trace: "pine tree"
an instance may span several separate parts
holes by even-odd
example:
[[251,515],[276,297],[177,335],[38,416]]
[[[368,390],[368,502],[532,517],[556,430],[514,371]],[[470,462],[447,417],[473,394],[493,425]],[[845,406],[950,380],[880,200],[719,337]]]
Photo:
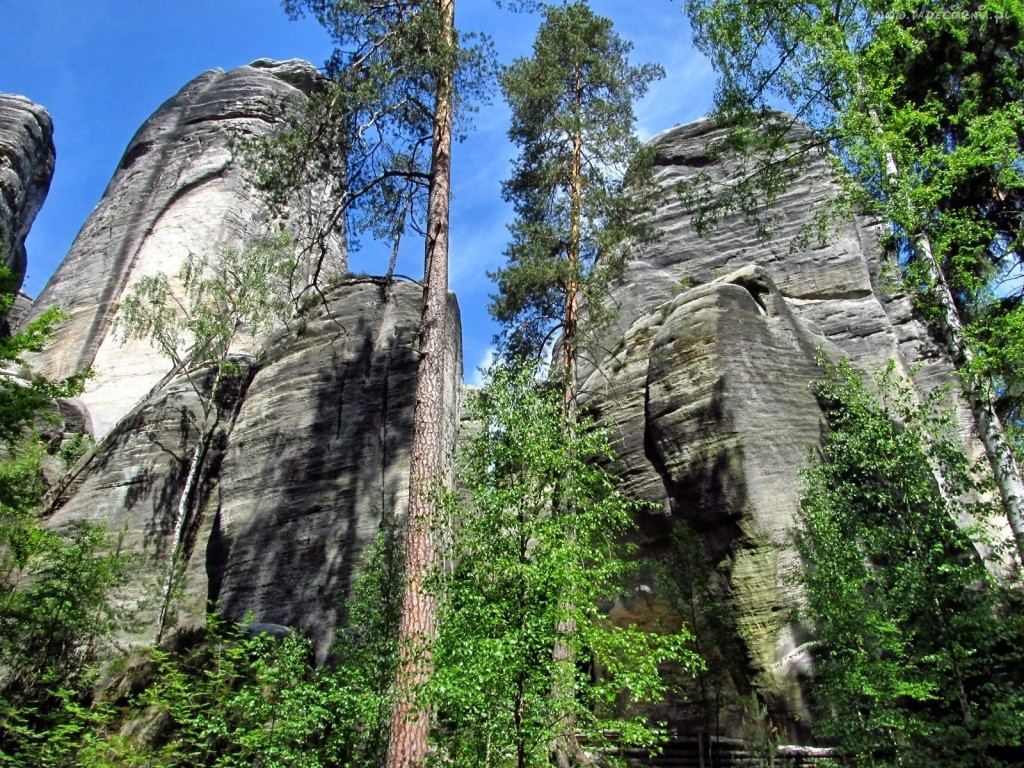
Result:
[[337,46],[326,70],[332,82],[312,104],[305,120],[298,121],[264,152],[258,166],[267,185],[278,190],[293,188],[312,175],[334,174],[338,201],[329,221],[347,223],[350,240],[362,232],[391,241],[394,255],[408,226],[425,237],[424,293],[419,346],[420,359],[415,397],[410,495],[406,542],[405,589],[399,631],[400,652],[387,762],[389,768],[422,765],[428,751],[429,711],[418,695],[431,673],[431,646],[436,630],[435,599],[423,586],[436,558],[434,535],[436,495],[451,487],[452,425],[446,415],[447,341],[453,321],[448,310],[448,249],[452,138],[457,103],[468,104],[487,86],[488,46],[462,46],[455,25],[455,0],[285,0],[285,10],[294,15],[308,11],[330,32]]
[[[424,275],[425,285],[420,336],[420,354],[414,414],[408,526],[405,543],[405,579],[398,637],[400,658],[396,678],[396,697],[391,719],[387,768],[403,768],[423,765],[427,753],[430,724],[428,707],[416,699],[431,676],[433,643],[436,632],[436,599],[425,584],[435,566],[436,495],[451,486],[451,456],[453,435],[446,434],[445,402],[446,382],[445,346],[451,319],[448,309],[448,245],[454,93],[454,62],[451,58],[436,71],[432,134],[431,184],[427,210]],[[454,19],[454,0],[438,0],[437,10],[441,23],[438,45],[452,56],[457,46]]]
[[[516,209],[507,266],[492,275],[499,287],[490,312],[506,326],[506,351],[511,359],[540,354],[555,331],[561,330],[561,366],[559,370],[563,405],[562,430],[569,444],[575,444],[578,415],[578,360],[584,304],[596,319],[605,286],[621,269],[624,244],[651,236],[642,215],[653,206],[655,192],[647,162],[634,131],[633,103],[663,71],[657,65],[632,66],[627,59],[632,46],[613,31],[610,20],[596,15],[584,1],[546,7],[530,58],[516,60],[502,75],[502,89],[513,111],[509,136],[521,149],[512,177],[504,186],[504,196]],[[558,673],[553,681],[552,700],[564,703],[555,750],[558,764],[566,767],[571,760],[587,762],[577,742],[575,711],[574,649],[571,639],[577,630],[571,603],[574,589],[565,588],[565,608],[552,651]],[[554,493],[552,513],[571,521],[576,513],[571,494]],[[571,540],[575,535],[570,521],[566,530]]]
[[664,71],[657,65],[632,66],[628,59],[632,46],[614,32],[611,21],[595,14],[584,1],[546,7],[530,58],[516,60],[504,73],[501,86],[513,112],[509,136],[520,149],[512,178],[504,184],[504,197],[515,206],[516,218],[511,227],[512,241],[507,250],[508,264],[493,275],[500,291],[491,304],[491,312],[507,329],[505,335],[508,356],[539,355],[556,331],[561,331],[562,371],[567,403],[575,404],[577,392],[577,364],[583,308],[596,316],[604,289],[621,268],[626,245],[652,236],[643,215],[653,207],[655,196],[648,161],[635,134],[633,104]]

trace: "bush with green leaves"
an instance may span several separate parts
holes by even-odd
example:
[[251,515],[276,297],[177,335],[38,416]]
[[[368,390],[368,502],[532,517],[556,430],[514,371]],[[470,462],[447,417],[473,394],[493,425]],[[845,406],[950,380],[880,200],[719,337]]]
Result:
[[[80,393],[89,374],[84,370],[55,382],[40,376],[27,375],[18,377],[5,374],[0,375],[0,438],[10,448],[24,437],[24,430],[48,411],[57,398],[74,396]],[[59,324],[65,316],[58,306],[48,308],[21,330],[9,335],[0,334],[0,368],[8,371],[25,367],[24,354],[41,351],[52,338]],[[0,267],[0,318],[5,318],[14,306],[18,283],[8,267]]]
[[870,385],[845,362],[829,368],[818,394],[827,408],[828,434],[820,460],[806,472],[796,540],[806,565],[803,577],[808,602],[806,614],[816,633],[813,691],[820,707],[814,724],[821,736],[837,741],[842,752],[878,766],[1004,766],[1002,750],[1024,743],[1024,631],[1019,584],[996,579],[997,559],[1008,545],[987,540],[990,481],[973,466],[956,439],[950,415],[937,407],[942,392],[918,400],[912,389],[897,378],[893,365]]
[[0,587],[0,766],[76,766],[80,755],[101,733],[114,714],[93,696],[100,665],[110,654],[105,644],[126,622],[126,614],[110,601],[110,593],[127,579],[131,557],[119,552],[108,532],[98,526],[81,524],[60,532],[51,531],[36,523],[26,530],[31,545],[20,548],[18,556],[22,563]]
[[88,765],[232,768],[236,766],[264,766],[306,768],[375,768],[382,763],[387,745],[397,653],[396,641],[401,592],[401,553],[389,528],[370,546],[345,606],[347,618],[326,664],[316,666],[310,641],[296,630],[284,637],[259,632],[259,624],[232,625],[211,614],[202,638],[181,650],[151,650],[149,660],[135,664],[131,675],[142,692],[125,706],[117,733],[92,730]]
[[[56,417],[55,398],[78,395],[88,374],[83,372],[55,382],[38,376],[17,380],[7,375],[0,376],[0,765],[24,766],[70,765],[106,716],[93,702],[92,686],[103,646],[125,617],[108,601],[112,590],[125,579],[130,559],[120,552],[110,534],[98,526],[79,524],[61,531],[47,528],[38,515],[45,490],[41,465],[53,447],[45,444],[34,429],[40,420]],[[63,315],[52,307],[21,331],[0,339],[0,366],[24,365],[23,354],[43,350]],[[0,269],[0,314],[8,313],[15,296],[8,269]]]
[[[611,746],[655,746],[664,731],[643,715],[643,704],[661,701],[666,691],[661,669],[673,663],[693,672],[701,663],[688,646],[692,638],[687,631],[668,626],[659,632],[612,624],[604,611],[623,591],[637,566],[623,540],[632,529],[636,506],[615,489],[615,479],[595,462],[610,457],[606,434],[584,419],[571,434],[565,434],[561,392],[536,380],[533,368],[515,371],[501,367],[492,371],[490,384],[470,404],[479,428],[462,454],[461,475],[466,494],[448,500],[446,567],[434,580],[440,603],[435,675],[427,693],[438,713],[437,750],[443,764],[458,766],[549,766],[553,741],[561,736],[565,713],[574,718],[580,744],[593,753]],[[573,685],[560,684],[566,667],[553,656],[556,643],[569,643],[578,662]],[[572,516],[557,513],[570,500]]]
[[334,765],[323,744],[336,718],[334,699],[339,692],[331,687],[323,670],[314,669],[310,642],[296,632],[282,639],[266,634],[248,635],[212,620],[204,641],[190,650],[176,655],[155,650],[156,681],[143,692],[142,701],[161,735],[153,745],[134,744],[133,761],[164,766],[317,766]]

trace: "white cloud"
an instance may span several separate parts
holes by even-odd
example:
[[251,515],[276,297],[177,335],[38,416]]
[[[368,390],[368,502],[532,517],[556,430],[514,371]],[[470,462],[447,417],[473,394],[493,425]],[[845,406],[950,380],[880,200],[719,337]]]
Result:
[[497,350],[490,346],[485,352],[478,366],[475,367],[470,377],[469,384],[476,387],[482,387],[486,383],[484,374],[493,364],[497,357]]

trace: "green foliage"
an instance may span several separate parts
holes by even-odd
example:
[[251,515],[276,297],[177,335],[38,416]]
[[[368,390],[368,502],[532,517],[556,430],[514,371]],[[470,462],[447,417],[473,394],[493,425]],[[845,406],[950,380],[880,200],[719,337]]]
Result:
[[[44,416],[56,398],[74,396],[80,393],[89,374],[87,370],[58,381],[51,381],[41,376],[30,377],[24,381],[18,381],[7,375],[0,376],[0,440],[10,445],[21,438],[25,428],[38,418]],[[42,351],[65,316],[58,307],[50,307],[22,330],[8,336],[0,335],[0,367],[7,369],[26,365],[23,357],[26,353]],[[7,315],[14,303],[17,282],[8,267],[0,267],[0,318]]]
[[93,688],[105,641],[126,625],[126,614],[110,602],[110,593],[128,579],[131,557],[118,552],[108,532],[94,525],[78,524],[59,534],[26,521],[19,531],[15,555],[7,564],[6,579],[0,586],[0,688],[3,694],[0,706],[0,766],[74,766],[81,751],[91,745],[112,713],[93,702]]
[[658,65],[632,66],[627,59],[632,47],[614,32],[610,20],[596,15],[584,1],[546,7],[530,58],[517,59],[502,75],[502,88],[513,112],[509,138],[521,149],[510,180],[504,183],[504,198],[515,206],[516,218],[510,228],[513,239],[506,252],[509,264],[492,275],[499,288],[489,310],[505,327],[509,357],[538,354],[556,330],[565,330],[566,344],[575,344],[575,319],[568,302],[583,302],[595,314],[604,288],[621,269],[625,243],[648,240],[653,234],[643,215],[654,206],[657,188],[651,180],[650,158],[635,135],[633,103],[645,93],[650,82],[665,74]]
[[86,433],[75,433],[63,441],[58,450],[58,454],[67,466],[71,466],[94,447],[95,441],[93,437]]
[[336,671],[332,674],[340,693],[336,716],[341,724],[336,728],[342,767],[347,768],[376,768],[383,764],[387,749],[393,698],[393,688],[398,662],[397,637],[402,598],[403,570],[402,531],[387,526],[379,535],[366,555],[363,570],[355,580],[351,594],[346,601],[346,620],[331,651]]
[[[345,606],[347,619],[325,665],[315,666],[310,641],[295,631],[282,638],[256,632],[260,625],[233,626],[211,614],[204,636],[190,647],[174,651],[152,650],[150,658],[132,671],[142,691],[114,721],[110,716],[90,731],[90,765],[205,766],[209,768],[252,766],[307,768],[374,768],[382,764],[386,749],[392,702],[391,691],[397,659],[396,638],[401,595],[401,555],[393,532],[387,531],[370,547]],[[118,735],[111,724],[122,726]]]
[[105,643],[129,622],[129,616],[109,600],[113,591],[128,580],[132,558],[119,552],[113,537],[100,526],[80,523],[59,531],[44,527],[37,514],[45,487],[42,478],[42,462],[47,454],[46,446],[35,436],[8,445],[0,466],[0,766],[71,766],[94,740],[112,714],[92,700],[98,663],[105,657]]
[[909,387],[897,380],[892,366],[869,387],[845,362],[829,371],[818,392],[828,408],[829,431],[821,460],[806,472],[796,541],[807,566],[803,578],[808,600],[807,617],[816,626],[817,660],[813,689],[821,709],[815,725],[823,737],[837,739],[843,751],[876,765],[929,766],[1002,765],[997,748],[1020,745],[1024,732],[1021,649],[1024,645],[1019,593],[997,581],[986,567],[984,525],[989,508],[977,498],[986,491],[954,437],[949,415],[936,409],[937,395],[918,403]]
[[147,717],[160,726],[160,743],[149,747],[137,745],[133,764],[154,764],[162,766],[310,766],[334,765],[328,742],[331,726],[335,721],[334,707],[337,690],[327,683],[326,675],[312,667],[312,654],[308,641],[296,633],[280,639],[266,634],[246,636],[211,619],[207,636],[200,645],[178,656],[154,651],[157,679],[143,694]]
[[487,38],[462,34],[454,46],[448,46],[438,2],[417,0],[283,0],[284,9],[293,19],[307,14],[317,20],[333,39],[336,48],[325,66],[326,79],[310,99],[302,113],[285,117],[285,128],[272,137],[256,140],[244,149],[255,179],[279,214],[286,213],[291,198],[305,188],[328,189],[332,208],[323,214],[320,238],[334,231],[347,236],[349,253],[358,249],[360,236],[367,235],[397,247],[408,228],[419,234],[426,232],[426,199],[430,184],[434,112],[439,78],[455,71],[455,131],[466,131],[474,106],[486,98],[493,80],[494,54]]
[[[675,689],[682,693],[676,700],[684,700],[695,705],[703,736],[723,736],[722,714],[739,704],[737,689],[729,671],[738,668],[744,653],[736,623],[735,606],[726,599],[726,586],[708,558],[702,538],[684,522],[677,521],[670,545],[658,559],[658,587],[665,600],[677,610],[684,624],[694,637],[692,647],[704,664],[691,675],[680,676],[674,683]],[[708,739],[708,750],[715,749],[715,743]]]
[[243,332],[255,337],[267,336],[286,321],[290,313],[289,280],[291,276],[290,236],[283,230],[275,235],[259,239],[242,250],[228,249],[212,262],[207,255],[188,254],[175,280],[163,273],[141,278],[122,301],[117,321],[121,339],[147,339],[180,370],[224,364],[233,343]]
[[[105,714],[91,703],[91,689],[100,647],[124,618],[107,600],[112,590],[126,579],[129,558],[119,553],[106,530],[82,523],[60,532],[44,526],[37,515],[45,489],[41,467],[50,450],[30,427],[40,419],[56,418],[55,398],[78,395],[88,374],[82,372],[57,383],[38,377],[19,382],[8,376],[0,377],[0,576],[0,766],[69,766],[91,739],[86,735],[103,721]],[[0,339],[0,363],[7,367],[23,364],[22,355],[43,350],[64,314],[52,307],[18,333]],[[15,300],[10,271],[0,268],[0,314],[6,314]]]
[[[581,740],[589,747],[655,744],[662,731],[643,717],[641,704],[661,701],[666,687],[658,671],[669,661],[691,673],[700,663],[687,646],[692,637],[685,631],[652,632],[612,625],[602,609],[621,593],[638,563],[628,561],[623,538],[631,529],[635,506],[615,490],[614,479],[593,462],[609,455],[606,435],[591,424],[582,422],[572,436],[564,434],[561,395],[536,381],[532,367],[516,372],[496,368],[489,385],[471,405],[480,430],[465,448],[460,474],[467,498],[452,498],[447,505],[450,536],[444,559],[450,566],[436,577],[435,588],[441,602],[435,676],[428,691],[439,715],[438,750],[448,764],[464,766],[548,766],[552,740],[561,733],[565,713],[573,713]],[[571,643],[574,658],[583,661],[572,686],[558,684],[565,665],[552,657],[556,643]],[[566,502],[572,502],[572,516],[553,513]]]

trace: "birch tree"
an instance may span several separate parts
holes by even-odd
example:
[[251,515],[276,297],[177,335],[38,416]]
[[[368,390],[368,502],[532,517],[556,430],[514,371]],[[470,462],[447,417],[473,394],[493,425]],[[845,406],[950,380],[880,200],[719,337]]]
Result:
[[141,278],[123,299],[116,323],[121,340],[147,339],[172,365],[163,382],[168,382],[175,376],[184,375],[200,403],[200,419],[190,424],[196,433],[194,447],[187,464],[186,475],[172,520],[171,549],[159,589],[160,606],[157,641],[163,636],[180,559],[184,531],[197,502],[196,496],[213,436],[221,417],[219,401],[224,383],[241,371],[231,356],[233,346],[243,335],[263,340],[284,323],[292,311],[288,287],[292,265],[287,234],[261,239],[240,250],[227,250],[217,258],[189,253],[174,281],[165,272]]
[[[963,390],[992,469],[1019,557],[1024,557],[1024,488],[1020,467],[997,406],[1017,386],[1019,357],[1003,354],[1001,348],[1017,349],[1020,339],[994,340],[993,327],[1017,334],[1019,295],[1006,306],[992,288],[1021,267],[1020,203],[1024,177],[1024,115],[1019,94],[1024,58],[1020,42],[1024,15],[1017,3],[958,2],[938,10],[919,0],[748,4],[729,0],[690,0],[687,4],[698,46],[709,55],[721,75],[717,97],[719,113],[736,127],[730,138],[732,148],[754,158],[750,150],[768,148],[742,182],[727,191],[723,207],[697,210],[698,223],[711,224],[723,209],[748,208],[777,194],[793,167],[780,159],[781,138],[792,122],[768,110],[783,104],[814,129],[814,148],[831,150],[841,165],[837,177],[845,188],[844,207],[863,204],[879,212],[889,226],[893,247],[917,305],[939,332],[961,377]],[[699,179],[685,197],[691,204],[701,196]],[[768,131],[753,130],[759,119],[768,119]]]
[[[817,391],[825,407],[828,430],[819,460],[806,469],[795,533],[797,545],[806,565],[800,579],[808,597],[804,615],[813,628],[815,671],[810,683],[817,716],[811,720],[817,736],[836,741],[841,754],[861,764],[884,766],[944,765],[997,766],[1012,764],[1024,733],[1021,686],[1022,623],[1017,585],[1000,584],[973,550],[980,531],[963,531],[956,520],[984,518],[990,505],[977,501],[989,480],[978,476],[954,436],[951,414],[940,409],[941,393],[932,393],[921,402],[907,384],[898,380],[894,363],[868,383],[845,361],[829,367]],[[935,481],[932,467],[940,467],[945,489]]]

